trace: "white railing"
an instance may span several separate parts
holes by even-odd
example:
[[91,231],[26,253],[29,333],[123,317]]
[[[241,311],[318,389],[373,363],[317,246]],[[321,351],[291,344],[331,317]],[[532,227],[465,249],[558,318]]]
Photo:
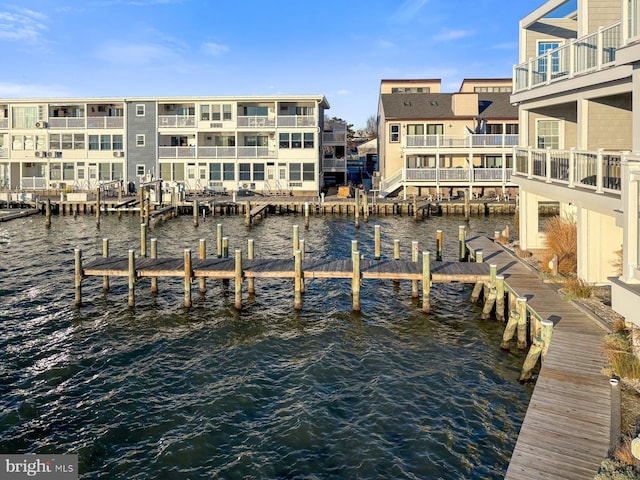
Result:
[[398,187],[400,186],[404,178],[405,173],[405,169],[401,169],[389,178],[383,178],[380,183],[380,189],[381,193],[385,193],[386,194],[390,193]]
[[236,148],[228,146],[203,146],[197,148],[198,157],[203,158],[236,158]]
[[158,146],[158,154],[159,158],[196,158],[196,147],[182,146]]
[[81,128],[85,128],[86,124],[86,117],[50,117],[47,122],[49,127],[53,129],[62,129]]
[[622,152],[606,152],[601,149],[597,151],[563,150],[523,148],[515,148],[514,174],[543,180],[548,183],[554,183],[566,185],[571,188],[580,187],[593,190],[597,193],[607,193],[621,194],[621,174]]
[[555,81],[607,67],[615,62],[616,52],[623,44],[623,31],[621,21],[582,37],[562,46],[514,67],[513,77],[514,81],[514,93],[541,85],[546,85]]
[[93,117],[89,116],[87,119],[87,129],[115,129],[124,128],[124,117],[121,116],[117,117],[111,117],[107,116],[99,117]]
[[158,115],[158,123],[159,127],[164,128],[194,127],[196,123],[196,119],[195,115]]
[[0,129],[8,129],[8,118],[0,118]]
[[9,156],[9,150],[8,148],[0,147],[0,158],[8,158]]
[[277,155],[275,150],[274,150],[269,147],[247,146],[239,146],[238,149],[238,158],[276,158]]
[[275,127],[275,118],[267,116],[237,116],[237,127],[249,127],[253,128],[268,127]]
[[21,181],[21,188],[31,190],[43,190],[47,188],[47,179],[44,177],[23,177]]
[[488,147],[493,148],[497,147],[504,148],[511,148],[518,144],[518,135],[492,134],[471,134],[460,136],[436,135],[405,135],[405,148],[432,148],[436,149],[441,148],[481,148]]
[[291,115],[279,115],[277,118],[277,122],[279,127],[307,127],[316,125],[316,118],[313,116]]

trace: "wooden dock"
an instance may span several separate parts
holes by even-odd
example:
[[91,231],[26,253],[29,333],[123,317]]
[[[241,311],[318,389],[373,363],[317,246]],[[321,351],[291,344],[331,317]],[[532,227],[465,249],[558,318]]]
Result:
[[553,334],[532,395],[505,478],[509,480],[552,479],[593,479],[610,448],[612,415],[611,390],[610,380],[601,373],[605,363],[602,348],[606,329],[569,302],[565,301],[548,285],[499,245],[484,237],[478,237],[467,241],[471,251],[483,250],[484,261],[498,265],[498,273],[504,275],[507,287],[518,296],[526,297],[528,308],[534,317],[553,321]]

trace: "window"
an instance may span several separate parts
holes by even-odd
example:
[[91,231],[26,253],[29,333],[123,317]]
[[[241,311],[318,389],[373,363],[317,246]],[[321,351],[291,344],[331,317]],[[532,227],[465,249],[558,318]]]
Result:
[[503,133],[503,125],[501,124],[487,124],[486,127],[486,134],[495,135],[499,135]]
[[390,142],[394,143],[398,143],[400,140],[400,125],[398,124],[391,124],[390,127]]
[[86,135],[77,133],[73,135],[73,149],[78,150],[84,150],[85,146],[85,136]]
[[254,181],[264,181],[265,177],[265,168],[264,164],[254,164],[253,167],[254,174],[253,175]]
[[144,147],[145,145],[145,135],[143,134],[137,134],[136,137],[136,146],[139,147]]
[[61,180],[61,164],[56,162],[57,163],[51,163],[50,166],[50,179],[53,180]]
[[[232,108],[231,104],[214,104],[210,106],[211,110],[211,121],[220,121],[222,120],[227,121],[232,120]],[[206,120],[205,117],[201,119]],[[208,114],[208,108],[207,109],[206,109]],[[201,106],[204,108],[206,106]],[[208,104],[206,107],[209,107]]]
[[519,130],[518,125],[517,123],[513,124],[506,124],[505,127],[505,133],[509,135],[515,135],[519,134]]
[[[98,179],[102,181],[106,181],[111,180],[110,176],[111,170],[111,164],[109,163],[101,163],[97,166],[99,167],[98,176],[99,174]],[[141,174],[140,175],[144,175],[144,172]],[[142,166],[143,168],[144,170],[144,166]]]
[[145,165],[141,164],[137,164],[139,165],[136,165],[136,175],[139,176],[144,176],[145,174]]
[[426,127],[426,133],[429,135],[442,135],[443,133],[444,128],[443,124],[427,124]]
[[112,175],[111,180],[116,180],[124,178],[123,171],[123,165],[124,164],[115,162],[110,165],[112,165],[112,169],[111,171]]
[[264,106],[245,106],[244,109],[244,116],[267,116],[268,114],[268,107]]
[[235,167],[234,163],[224,163],[223,166],[223,180],[234,180],[235,178]]
[[219,163],[211,163],[209,166],[209,180],[212,181],[219,181],[222,179],[221,172],[221,164]]
[[539,120],[536,125],[537,129],[537,148],[549,148],[556,149],[561,148],[560,135],[560,121],[556,120]]
[[145,116],[145,105],[143,104],[137,104],[136,107],[136,116]]
[[222,105],[223,109],[223,120],[227,121],[232,119],[231,106],[230,104],[224,104]]
[[123,135],[119,134],[117,134],[112,136],[113,148],[115,150],[123,150]]
[[302,178],[301,173],[301,164],[299,163],[291,163],[289,166],[289,181],[301,181]]
[[304,133],[304,148],[314,148],[314,134],[312,133]]
[[424,135],[424,125],[422,124],[408,124],[407,127],[407,135]]
[[240,163],[239,166],[239,180],[242,181],[250,181],[251,179],[251,164],[247,163]]
[[200,118],[204,121],[209,121],[211,117],[210,116],[210,105],[202,105],[200,108],[201,114]]
[[291,147],[294,148],[302,148],[302,134],[300,133],[292,133],[291,136],[292,141],[291,142]]
[[[95,150],[99,150],[99,136],[97,135],[89,135],[89,149],[90,151]],[[49,141],[53,140],[50,136],[51,140]]]
[[279,148],[290,148],[290,137],[289,133],[280,133],[279,136]]
[[100,150],[111,150],[111,135],[100,135]]
[[306,181],[314,181],[315,179],[315,165],[312,163],[304,163],[303,166],[303,180]]
[[36,123],[38,119],[38,107],[32,106],[34,107],[12,107],[12,127],[15,129],[23,129],[34,128]]
[[[538,42],[538,56],[541,56],[552,50],[555,50],[559,48],[560,44],[559,42]],[[551,73],[555,73],[559,72],[559,55],[557,50],[551,54]],[[538,74],[546,74],[548,69],[547,66],[547,56],[539,59],[538,62]]]

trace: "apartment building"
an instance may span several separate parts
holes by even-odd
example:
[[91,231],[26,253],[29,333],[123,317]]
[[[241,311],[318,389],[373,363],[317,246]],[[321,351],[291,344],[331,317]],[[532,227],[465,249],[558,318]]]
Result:
[[[630,321],[640,323],[637,313],[640,308],[639,215],[640,193],[640,93],[640,0],[549,0],[519,22],[520,63],[514,67],[512,103],[519,105],[520,146],[515,149],[515,167],[512,179],[520,188],[520,209],[519,238],[522,249],[531,250],[545,246],[537,207],[542,202],[558,202],[563,213],[576,218],[578,229],[578,277],[590,283],[612,285],[612,307]],[[622,272],[617,271],[620,253],[622,251]]]
[[161,179],[168,184],[182,184],[187,191],[201,191],[207,186],[234,191],[248,189],[266,193],[317,194],[324,175],[322,158],[324,113],[330,106],[323,96],[131,98],[35,99],[0,99],[0,187],[30,191],[57,190],[91,191],[102,184],[120,180],[135,187],[148,178]]
[[378,141],[380,176],[379,188],[381,195],[400,195],[406,198],[408,194],[446,198],[468,191],[472,197],[497,196],[515,193],[515,186],[510,180],[513,161],[513,147],[518,141],[518,121],[517,110],[510,102],[512,79],[465,79],[457,93],[442,93],[440,79],[415,79],[411,80],[383,79],[381,83],[378,108]]

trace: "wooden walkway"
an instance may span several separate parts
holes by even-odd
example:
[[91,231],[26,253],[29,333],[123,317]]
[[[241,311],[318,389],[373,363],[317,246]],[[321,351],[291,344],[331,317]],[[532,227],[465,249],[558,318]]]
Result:
[[539,318],[553,321],[554,329],[548,352],[539,374],[530,403],[517,440],[505,478],[509,480],[550,479],[593,479],[599,468],[601,461],[606,458],[610,444],[611,406],[611,389],[608,378],[601,373],[605,363],[602,351],[605,329],[572,304],[563,300],[554,290],[509,253],[486,237],[478,237],[467,241],[471,250],[482,250],[485,262],[498,265],[498,274],[504,275],[506,286],[518,295],[528,299],[528,306]]

